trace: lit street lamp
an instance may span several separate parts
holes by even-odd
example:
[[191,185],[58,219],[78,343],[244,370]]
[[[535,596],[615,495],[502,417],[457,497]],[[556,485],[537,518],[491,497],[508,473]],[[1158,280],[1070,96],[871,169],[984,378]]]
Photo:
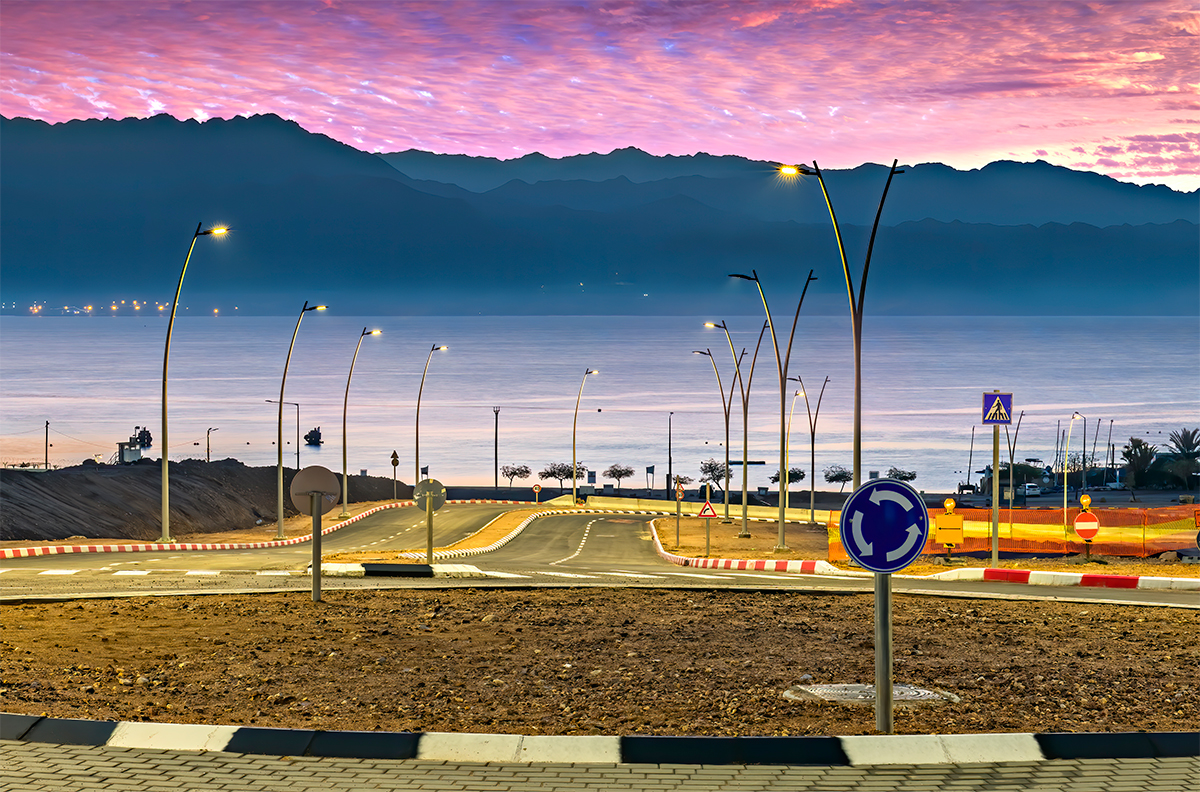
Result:
[[342,511],[338,516],[340,520],[350,517],[348,510],[348,486],[347,451],[347,417],[349,388],[356,360],[363,338],[369,335],[379,335],[381,330],[369,330],[364,327],[357,342],[348,376],[344,400],[342,428],[343,432],[342,454],[343,458]]
[[206,462],[211,462],[211,433],[218,430],[220,428],[208,428],[206,434]]
[[1069,443],[1074,420],[1078,418],[1083,420],[1086,431],[1086,417],[1077,411],[1075,411],[1070,420],[1062,457],[1063,487],[1063,518],[1064,532],[1069,528],[1069,524],[1067,520],[1067,496],[1069,487],[1068,476]]
[[421,481],[419,447],[419,422],[421,398],[423,391],[423,387],[430,363],[434,352],[447,350],[449,348],[444,345],[441,346],[435,345],[431,347],[423,372],[419,388],[418,397],[416,404],[415,430],[414,447],[415,466],[416,470],[415,474],[417,482]]
[[800,393],[804,396],[809,419],[810,437],[810,465],[811,469],[810,494],[810,523],[815,524],[815,438],[817,421],[819,416],[819,411],[825,388],[830,379],[827,375],[821,389],[815,411],[811,407],[802,379],[800,376],[793,378],[800,383],[801,389]]
[[576,434],[578,410],[584,386],[588,375],[593,374],[598,374],[598,370],[586,369],[581,382],[574,413],[572,433],[572,467],[571,471],[572,485],[572,505],[573,507],[578,503],[577,498],[576,473],[577,469],[576,450]]
[[782,552],[788,549],[785,542],[785,516],[787,485],[786,479],[787,435],[786,421],[787,417],[786,409],[787,371],[799,313],[809,284],[816,279],[810,268],[795,314],[786,352],[781,358],[778,340],[763,288],[755,270],[749,276],[742,274],[730,274],[730,277],[744,279],[754,282],[758,289],[771,333],[779,380],[780,408],[780,476],[778,534],[775,552]]
[[[712,363],[717,380],[723,408],[725,427],[725,478],[723,490],[724,494],[724,523],[730,523],[729,510],[729,495],[730,471],[729,446],[730,420],[734,384],[738,379],[737,374],[732,382],[728,398],[726,398],[721,378],[713,356],[710,349],[702,351],[697,350],[692,353],[707,356]],[[735,369],[739,367],[739,361],[735,358]],[[709,323],[705,326],[717,326]]]
[[196,240],[199,236],[212,235],[219,237],[227,233],[229,229],[222,227],[201,231],[202,223],[198,223],[182,269],[169,316],[163,363],[161,424],[161,476],[162,480],[161,497],[161,534],[159,542],[171,542],[169,527],[168,420],[168,366],[173,324],[183,282]]
[[[744,348],[740,357],[735,351],[727,325],[723,322],[717,323],[707,322],[704,327],[717,328],[724,330],[735,364],[735,375],[741,392],[743,412],[743,455],[742,464],[743,474],[741,502],[742,506],[742,526],[738,538],[746,538],[750,536],[748,528],[748,401],[756,361],[762,338],[768,326],[766,321],[761,329],[748,376],[743,379],[740,369],[740,361],[746,352]],[[726,442],[727,456],[726,485],[728,485],[728,442]],[[730,400],[732,400],[732,384]]]
[[875,239],[883,207],[893,177],[905,171],[896,167],[898,160],[893,160],[874,221],[860,278],[858,294],[856,299],[841,233],[821,171],[815,160],[812,169],[799,165],[780,167],[779,173],[787,178],[803,175],[814,175],[818,178],[834,230],[848,293],[852,324],[855,371],[853,449],[853,487],[856,491],[861,483],[861,347],[863,308],[867,278]]
[[498,489],[499,468],[498,461],[498,417],[501,409],[498,405],[493,407],[495,424],[494,439],[494,488]]
[[[284,392],[289,364],[300,325],[305,313],[315,310],[320,311],[326,310],[327,306],[323,305],[316,305],[310,306],[306,300],[298,317],[290,344],[281,381],[277,429],[277,534],[276,539],[284,539],[284,483],[283,460],[283,420]],[[297,471],[299,471],[299,437],[297,441]],[[297,431],[299,435],[299,409],[297,404]]]

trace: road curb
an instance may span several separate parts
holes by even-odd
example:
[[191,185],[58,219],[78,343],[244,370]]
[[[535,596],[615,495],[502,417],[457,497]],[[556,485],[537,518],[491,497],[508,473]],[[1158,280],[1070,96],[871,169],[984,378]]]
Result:
[[[82,545],[57,545],[0,549],[0,560],[62,554],[87,553],[125,553],[130,552],[239,550],[289,546],[311,541],[312,533],[304,536],[289,539],[244,543],[141,543]],[[416,505],[413,500],[389,503],[373,508],[322,530],[321,535],[326,535],[383,510]],[[447,504],[491,504],[526,505],[530,502],[503,500],[466,499],[462,500],[448,500]]]
[[1132,733],[1049,733],[763,737],[603,736],[559,736],[422,732],[333,731],[216,725],[78,720],[0,713],[2,739],[26,742],[181,751],[208,751],[277,756],[298,756],[467,762],[514,763],[867,766],[876,765],[928,765],[1085,759],[1184,758],[1200,756],[1200,732]]

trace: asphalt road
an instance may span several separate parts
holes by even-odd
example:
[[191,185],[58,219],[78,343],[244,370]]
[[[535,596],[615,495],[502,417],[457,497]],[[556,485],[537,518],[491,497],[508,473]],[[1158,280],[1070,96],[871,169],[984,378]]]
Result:
[[[324,589],[466,586],[635,586],[868,592],[874,588],[870,577],[837,577],[776,572],[694,569],[669,564],[658,557],[648,526],[651,516],[601,514],[550,515],[534,522],[501,549],[463,560],[481,576],[468,578],[323,578]],[[303,572],[311,557],[311,545],[240,551],[204,551],[57,555],[4,561],[0,571],[0,600],[144,593],[159,594],[231,593],[235,591],[306,590],[312,584]],[[1195,592],[1043,586],[993,582],[916,580],[892,576],[894,592],[936,596],[1035,599],[1200,608],[1200,599]],[[424,514],[413,507],[382,511],[327,536],[322,547],[327,553],[364,549],[410,548],[424,544]],[[441,546],[465,537],[510,507],[472,504],[446,506],[435,517],[435,543]]]

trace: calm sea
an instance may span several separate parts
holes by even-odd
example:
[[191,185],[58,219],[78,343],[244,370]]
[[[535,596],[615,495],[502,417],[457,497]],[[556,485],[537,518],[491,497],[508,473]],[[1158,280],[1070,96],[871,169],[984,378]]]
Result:
[[[594,471],[621,463],[638,471],[626,485],[645,485],[645,467],[655,465],[655,485],[662,486],[671,452],[675,472],[697,477],[701,460],[723,457],[724,421],[712,365],[692,350],[712,349],[728,389],[733,359],[722,331],[703,328],[704,317],[348,317],[309,313],[301,326],[289,372],[285,401],[299,403],[299,433],[321,427],[323,447],[300,446],[300,462],[341,470],[343,400],[351,358],[362,328],[380,329],[383,335],[364,338],[349,394],[348,469],[388,477],[393,449],[400,455],[400,480],[413,480],[414,411],[421,376],[431,345],[450,347],[433,355],[421,402],[421,463],[444,483],[492,484],[497,420],[500,464],[526,464],[536,472],[550,462],[570,462],[574,404],[586,369],[599,369],[582,390],[577,433],[578,459]],[[990,430],[978,425],[983,391],[1013,391],[1015,412],[1023,411],[1015,457],[1054,460],[1056,434],[1076,410],[1087,417],[1087,448],[1102,459],[1110,436],[1118,448],[1133,435],[1163,446],[1170,431],[1200,424],[1200,326],[1195,318],[866,317],[864,333],[863,463],[867,470],[914,469],[919,490],[949,490],[966,478],[974,428],[973,469],[990,462]],[[165,318],[4,316],[0,320],[0,454],[3,463],[43,460],[45,421],[50,421],[51,464],[72,465],[90,457],[107,460],[138,425],[148,427],[156,439],[150,457],[160,454],[160,397]],[[170,367],[170,457],[204,457],[206,437],[211,437],[213,459],[233,457],[251,465],[274,465],[277,412],[280,378],[296,317],[184,317],[176,320]],[[801,317],[788,374],[803,376],[813,403],[828,375],[816,433],[816,468],[851,464],[853,385],[852,346],[847,315]],[[759,352],[750,398],[749,457],[768,464],[751,468],[750,485],[765,485],[778,460],[779,382],[769,334]],[[809,468],[809,425],[803,397],[792,417],[791,464]],[[727,317],[736,347],[753,353],[761,318]],[[296,465],[296,407],[285,408],[285,465]],[[742,418],[739,395],[730,421],[734,459],[741,456]],[[1082,443],[1083,428],[1075,421],[1071,449]],[[797,384],[788,383],[788,407]]]

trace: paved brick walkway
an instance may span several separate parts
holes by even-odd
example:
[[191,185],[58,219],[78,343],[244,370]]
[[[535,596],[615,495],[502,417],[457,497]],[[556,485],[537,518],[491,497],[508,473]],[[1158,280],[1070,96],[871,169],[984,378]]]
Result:
[[928,766],[814,767],[655,765],[486,764],[261,756],[215,752],[201,753],[0,741],[0,792],[36,791],[57,792],[179,792],[186,789],[225,792],[356,792],[363,790],[459,791],[464,790],[570,790],[705,790],[788,791],[877,790],[956,792],[979,790],[1118,792],[1141,790],[1184,792],[1195,790],[1200,774],[1200,758],[1055,760],[1042,762]]

